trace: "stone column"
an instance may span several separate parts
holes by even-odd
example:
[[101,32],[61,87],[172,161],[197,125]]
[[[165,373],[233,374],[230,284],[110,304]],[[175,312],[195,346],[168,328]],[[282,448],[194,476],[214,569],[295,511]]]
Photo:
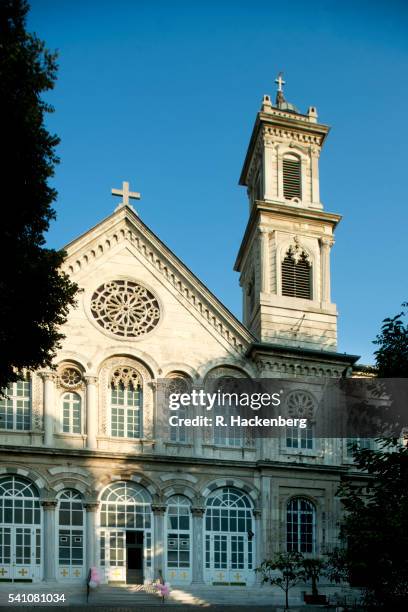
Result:
[[264,141],[263,169],[264,183],[264,200],[272,200],[276,195],[274,189],[274,178],[276,174],[275,168],[276,162],[275,150],[274,149],[271,141],[268,139]]
[[259,230],[260,252],[260,293],[269,293],[270,289],[269,256],[269,233],[266,228],[260,227]]
[[165,552],[164,529],[164,517],[166,510],[166,506],[159,504],[152,504],[152,511],[154,515],[154,558],[153,565],[154,577],[156,580],[159,576],[159,570],[161,571],[164,579],[165,579]]
[[55,374],[52,372],[41,372],[41,376],[43,380],[43,417],[44,439],[44,446],[53,447],[54,438],[53,434],[56,417],[55,410]]
[[43,552],[44,566],[44,581],[48,582],[52,582],[56,580],[56,543],[55,532],[56,520],[55,520],[57,501],[46,500],[41,502],[43,508],[44,522]]
[[[255,542],[255,546],[253,552],[253,564],[254,568],[259,567],[264,559],[263,542],[263,538],[261,522],[261,511],[258,509],[254,509],[253,512],[254,520]],[[258,572],[257,575],[256,582],[260,582],[261,576]]]
[[[187,438],[189,442],[193,442],[193,456],[196,457],[200,456],[202,453],[202,446],[207,440],[207,428],[199,427],[194,427],[190,428],[187,428],[187,435],[191,435],[192,439]],[[195,390],[198,392],[203,388],[201,384],[196,384],[191,386],[191,391]],[[197,407],[194,412],[194,416],[204,414],[205,410],[204,411],[199,407]]]
[[99,506],[99,502],[89,502],[84,504],[86,512],[86,538],[85,542],[86,546],[86,575],[91,567],[98,565],[96,558],[96,513]]
[[330,293],[331,293],[330,286],[330,252],[331,246],[335,243],[332,239],[327,237],[323,237],[320,239],[321,253],[321,282],[322,292],[321,301],[324,303],[330,303],[331,298]]
[[320,204],[319,176],[319,169],[318,165],[319,155],[319,149],[316,147],[312,147],[311,152],[311,169],[312,191],[312,202],[316,204]]
[[98,400],[97,388],[98,378],[94,376],[85,376],[86,388],[86,423],[87,447],[89,450],[93,450],[97,449],[98,416]]
[[277,146],[276,149],[277,172],[277,196],[279,200],[283,200],[283,156],[281,152],[279,150],[279,146]]
[[192,519],[192,584],[204,584],[204,561],[203,538],[203,518],[205,513],[205,509],[200,507],[191,507]]

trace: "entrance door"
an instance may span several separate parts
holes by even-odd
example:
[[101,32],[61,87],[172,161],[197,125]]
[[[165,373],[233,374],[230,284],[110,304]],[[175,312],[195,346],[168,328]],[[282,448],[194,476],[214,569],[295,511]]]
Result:
[[126,580],[127,584],[143,584],[144,579],[143,572],[143,531],[126,531]]
[[40,567],[40,529],[28,527],[0,527],[0,581],[27,582],[35,581],[39,579]]
[[247,535],[239,534],[216,534],[206,535],[206,568],[207,580],[212,583],[231,584],[247,584],[252,582],[252,541],[248,539]]
[[100,531],[100,559],[101,566],[105,568],[106,579],[110,582],[121,582],[131,584],[143,584],[144,580],[152,580],[151,543],[151,533],[140,530],[115,530]]

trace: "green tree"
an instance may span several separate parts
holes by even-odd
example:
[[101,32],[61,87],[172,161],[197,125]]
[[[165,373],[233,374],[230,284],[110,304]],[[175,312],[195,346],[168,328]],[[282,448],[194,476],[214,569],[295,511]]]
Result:
[[261,575],[263,583],[268,582],[273,585],[277,586],[283,590],[285,594],[285,609],[289,609],[289,592],[297,583],[303,579],[304,572],[302,567],[303,555],[300,553],[292,551],[293,552],[277,553],[273,559],[269,560],[264,560],[256,570]]
[[353,452],[354,462],[357,468],[367,474],[366,482],[358,487],[352,482],[345,482],[339,491],[346,513],[341,528],[341,537],[345,545],[344,559],[351,582],[364,588],[367,602],[391,610],[405,609],[408,598],[408,450],[399,440],[389,440],[379,442],[379,450],[359,449],[355,446]]
[[[345,516],[341,526],[341,538],[344,545],[343,550],[335,552],[331,559],[333,574],[330,578],[339,581],[345,578],[364,589],[367,603],[391,610],[405,609],[408,598],[408,492],[408,447],[398,439],[379,439],[377,449],[359,448],[357,443],[352,446],[354,464],[361,474],[358,480],[345,482],[338,492],[345,507]],[[377,376],[383,378],[393,378],[408,377],[408,325],[404,322],[407,312],[403,310],[394,317],[384,319],[381,330],[374,342],[379,348],[375,351]],[[404,303],[401,307],[406,308],[408,304]]]
[[56,349],[63,336],[58,327],[65,322],[69,307],[74,304],[77,288],[60,269],[65,252],[45,248],[45,234],[56,214],[52,206],[58,193],[49,185],[58,159],[54,150],[59,142],[58,137],[49,133],[45,126],[45,116],[54,109],[42,99],[43,93],[53,89],[56,78],[56,54],[49,52],[37,36],[26,32],[27,2],[23,0],[0,0],[0,72],[1,82],[0,109],[3,152],[1,167],[3,204],[0,228],[0,389],[16,379],[18,370],[50,366]]
[[301,565],[301,576],[303,581],[306,582],[311,581],[312,597],[319,597],[318,588],[318,583],[320,578],[324,572],[326,565],[325,561],[320,558],[303,558]]
[[[380,334],[378,334],[374,343],[379,347],[375,352],[376,364],[379,377],[397,377],[408,378],[408,323],[403,323],[408,313],[404,310],[393,317],[384,319]],[[402,308],[406,308],[408,303],[403,303]]]

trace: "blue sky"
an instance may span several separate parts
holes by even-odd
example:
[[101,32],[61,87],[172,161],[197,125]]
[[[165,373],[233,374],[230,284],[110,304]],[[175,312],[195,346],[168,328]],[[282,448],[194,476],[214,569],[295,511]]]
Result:
[[332,292],[339,311],[339,350],[362,355],[362,362],[372,362],[373,340],[384,317],[398,312],[401,302],[408,299],[407,244],[408,201],[404,185],[408,174],[406,148],[408,133],[407,111],[408,3],[396,0],[301,2],[212,1],[64,0],[32,0],[28,27],[46,41],[48,48],[60,50],[58,82],[49,97],[56,110],[47,123],[62,139],[59,149],[61,160],[54,182],[58,190],[57,218],[48,235],[48,245],[59,248],[110,214],[118,201],[110,196],[110,189],[129,179],[131,188],[143,194],[137,208],[143,220],[237,316],[241,317],[241,296],[237,274],[231,271],[249,213],[244,189],[237,184],[251,130],[264,93],[274,95],[276,72],[285,71],[286,97],[303,111],[316,104],[320,121],[332,126],[320,163],[322,201],[326,210],[344,215],[338,230],[332,258]]

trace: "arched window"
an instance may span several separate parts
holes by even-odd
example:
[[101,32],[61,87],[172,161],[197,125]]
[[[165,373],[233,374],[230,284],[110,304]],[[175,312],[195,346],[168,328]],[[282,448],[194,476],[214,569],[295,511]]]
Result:
[[[214,393],[220,391],[222,397],[225,393],[226,401],[215,405],[213,409],[213,439],[215,445],[226,446],[240,448],[245,445],[248,432],[246,428],[237,425],[231,424],[231,417],[235,417],[239,413],[234,402],[236,396],[241,393],[243,388],[238,381],[243,379],[233,375],[231,376],[224,376],[215,381],[215,385],[212,390]],[[224,420],[224,425],[218,425],[215,416],[221,416]],[[251,443],[248,438],[247,444]]]
[[184,581],[190,579],[191,555],[191,549],[190,528],[191,518],[190,501],[186,497],[179,495],[175,495],[168,500],[167,513],[167,558],[168,578],[173,581],[175,579]]
[[111,434],[113,437],[136,438],[141,438],[143,434],[143,399],[142,380],[139,374],[135,369],[128,367],[120,367],[115,370],[111,378]]
[[144,488],[134,483],[125,481],[115,483],[108,487],[104,492],[101,498],[101,525],[108,527],[126,527],[136,529],[144,529],[151,528],[151,501],[150,496]]
[[62,430],[64,433],[77,434],[81,434],[81,397],[77,393],[67,392],[62,397]]
[[9,476],[0,480],[0,565],[3,571],[2,576],[3,580],[39,580],[41,567],[41,518],[39,496],[37,489],[31,482],[18,476]]
[[288,154],[283,157],[283,190],[284,198],[290,200],[294,198],[302,199],[301,171],[301,160],[296,155]]
[[205,568],[207,575],[207,580],[214,582],[246,583],[251,580],[253,564],[253,522],[251,502],[245,493],[231,487],[225,487],[216,490],[209,496],[206,503],[205,526]]
[[152,544],[151,497],[147,490],[133,482],[119,481],[106,488],[101,497],[100,523],[101,527],[99,534],[100,565],[106,569],[108,579],[114,581],[137,582],[153,578],[152,571],[152,557],[151,550]]
[[84,577],[84,515],[83,502],[81,494],[75,490],[67,489],[60,494],[58,502],[58,555],[59,575],[60,579],[71,580],[82,580]]
[[290,418],[298,419],[302,419],[302,426],[292,427],[286,427],[286,447],[289,449],[295,449],[299,450],[306,449],[311,450],[314,446],[314,429],[313,427],[316,407],[314,397],[306,391],[291,391],[287,397],[286,402],[286,409]]
[[309,500],[300,497],[289,500],[287,507],[287,550],[303,553],[313,553],[315,550],[315,507]]
[[2,390],[4,397],[0,397],[0,429],[13,430],[30,430],[31,426],[31,403],[30,380],[23,379],[13,383],[10,383],[8,387]]
[[[171,374],[166,382],[166,390],[167,400],[166,404],[168,407],[169,401],[170,394],[175,394],[180,395],[184,393],[189,393],[191,385],[189,379],[181,373],[179,374]],[[183,422],[182,424],[173,425],[169,425],[169,437],[171,442],[182,443],[186,443],[188,439],[188,429]],[[180,405],[177,411],[170,411],[171,415],[176,415],[180,420],[190,416],[189,409],[187,406]]]
[[290,247],[287,252],[281,264],[282,288],[282,296],[295,297],[306,299],[313,299],[312,282],[312,266],[306,253],[300,249]]

